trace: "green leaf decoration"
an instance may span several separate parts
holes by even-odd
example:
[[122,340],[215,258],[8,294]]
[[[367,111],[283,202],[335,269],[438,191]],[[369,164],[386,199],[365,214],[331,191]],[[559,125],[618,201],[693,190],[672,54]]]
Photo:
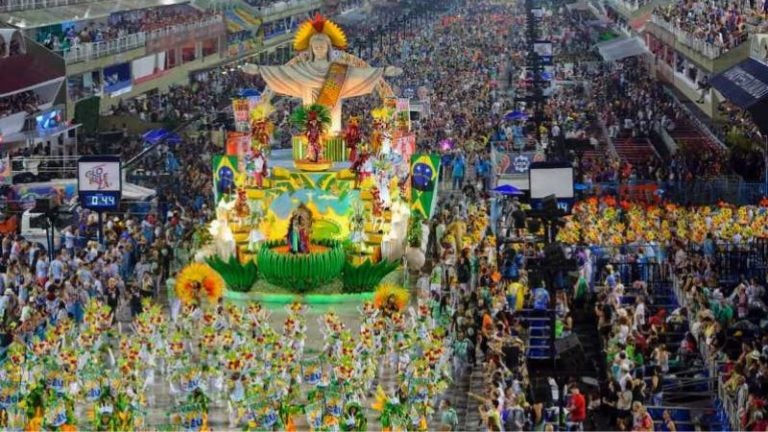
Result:
[[249,292],[258,279],[258,270],[256,264],[251,260],[243,264],[234,256],[230,257],[228,261],[223,260],[217,256],[206,258],[206,263],[217,272],[221,275],[230,290],[238,292]]
[[304,293],[323,285],[339,277],[344,266],[345,260],[345,254],[341,241],[324,239],[314,241],[314,243],[328,248],[327,250],[305,254],[290,254],[278,252],[273,249],[286,244],[283,240],[263,242],[257,254],[257,260],[261,276],[270,283],[300,293]]
[[372,292],[379,283],[390,273],[398,267],[398,262],[394,261],[384,260],[372,264],[370,260],[366,260],[361,265],[357,266],[345,261],[342,273],[343,293],[350,293]]
[[303,105],[296,108],[291,115],[290,119],[293,124],[303,132],[305,131],[310,117],[310,113],[312,112],[316,113],[317,118],[322,126],[323,130],[326,130],[331,124],[331,112],[326,106],[314,103],[316,104]]

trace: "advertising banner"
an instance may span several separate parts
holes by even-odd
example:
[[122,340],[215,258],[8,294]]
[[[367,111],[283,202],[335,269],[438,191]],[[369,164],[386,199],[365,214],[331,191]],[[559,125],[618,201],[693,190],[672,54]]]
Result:
[[104,84],[104,92],[114,97],[130,91],[132,87],[131,71],[131,67],[130,63],[122,63],[103,68]]
[[534,151],[524,152],[507,152],[495,150],[492,153],[492,161],[494,165],[494,172],[501,176],[523,176],[527,177],[530,166],[530,164],[541,159]]
[[440,164],[440,156],[437,154],[414,154],[411,159],[411,210],[419,212],[426,219],[432,218],[437,200],[436,197],[437,193],[438,179]]

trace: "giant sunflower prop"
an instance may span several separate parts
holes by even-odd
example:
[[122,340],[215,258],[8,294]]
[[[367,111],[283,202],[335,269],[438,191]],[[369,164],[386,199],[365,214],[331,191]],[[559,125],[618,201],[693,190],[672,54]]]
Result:
[[191,304],[204,298],[211,304],[215,304],[222,296],[224,288],[224,282],[219,274],[206,264],[198,263],[192,263],[185,267],[177,276],[175,290],[178,297],[182,303],[186,305]]
[[390,297],[392,297],[399,311],[403,311],[408,305],[410,298],[410,294],[407,289],[397,285],[389,283],[383,283],[379,285],[374,294],[373,302],[375,307],[380,308],[386,307]]

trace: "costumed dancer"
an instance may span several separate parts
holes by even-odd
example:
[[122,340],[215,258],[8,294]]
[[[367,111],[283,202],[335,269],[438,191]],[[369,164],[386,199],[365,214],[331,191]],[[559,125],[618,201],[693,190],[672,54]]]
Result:
[[245,189],[240,186],[237,190],[237,197],[234,210],[236,215],[238,218],[238,222],[240,226],[245,225],[245,221],[250,215],[250,207],[248,203],[247,194]]
[[287,235],[287,243],[291,254],[296,254],[300,253],[300,230],[299,217],[295,214],[290,217],[289,223],[289,227]]
[[360,189],[363,182],[371,174],[373,167],[371,160],[371,155],[367,148],[363,146],[359,155],[353,162],[350,168],[355,174],[354,189]]
[[371,190],[372,198],[372,204],[373,226],[375,232],[379,232],[384,223],[382,203],[380,195],[380,191],[378,187],[374,185]]
[[388,209],[391,205],[391,201],[390,186],[391,177],[390,170],[386,163],[382,163],[381,168],[376,171],[375,178],[378,190],[379,190],[379,198],[384,209]]
[[378,154],[382,148],[384,143],[384,136],[385,122],[378,118],[379,117],[374,117],[373,128],[370,139],[373,154]]
[[254,186],[260,189],[263,189],[263,179],[267,177],[268,173],[267,161],[261,150],[257,149],[253,152],[249,152],[246,156],[246,172],[248,176],[250,186]]
[[266,118],[252,121],[252,136],[254,140],[258,143],[257,149],[267,151],[269,151],[270,145],[271,137],[274,127]]
[[349,161],[353,163],[356,161],[358,154],[357,149],[362,140],[359,125],[359,119],[356,115],[349,118],[346,129],[344,133],[344,139],[347,147],[350,151],[349,156]]
[[367,237],[365,233],[365,210],[360,202],[356,202],[353,208],[353,213],[350,219],[350,241],[354,244],[362,246],[367,240]]
[[321,138],[323,129],[321,123],[317,117],[317,113],[314,111],[310,111],[308,120],[307,129],[305,133],[308,141],[308,159],[312,162],[317,162],[323,159]]

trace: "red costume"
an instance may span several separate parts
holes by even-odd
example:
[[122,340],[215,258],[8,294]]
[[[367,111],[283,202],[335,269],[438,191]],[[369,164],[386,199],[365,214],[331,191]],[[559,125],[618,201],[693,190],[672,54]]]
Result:
[[373,198],[372,203],[372,212],[373,216],[378,217],[382,217],[382,207],[380,197],[380,191],[375,185],[371,190]]
[[362,139],[359,126],[359,120],[355,117],[351,117],[348,122],[347,128],[344,133],[344,138],[346,145],[350,150],[349,160],[354,163],[357,158],[357,148],[360,143]]
[[362,182],[369,173],[365,172],[365,165],[369,158],[370,158],[370,154],[365,150],[363,150],[358,157],[354,159],[350,169],[355,173],[355,181],[354,188],[359,189]]
[[317,162],[322,158],[322,150],[320,141],[322,133],[322,125],[317,118],[317,114],[314,112],[310,112],[306,133],[305,132],[308,142],[308,161]]

